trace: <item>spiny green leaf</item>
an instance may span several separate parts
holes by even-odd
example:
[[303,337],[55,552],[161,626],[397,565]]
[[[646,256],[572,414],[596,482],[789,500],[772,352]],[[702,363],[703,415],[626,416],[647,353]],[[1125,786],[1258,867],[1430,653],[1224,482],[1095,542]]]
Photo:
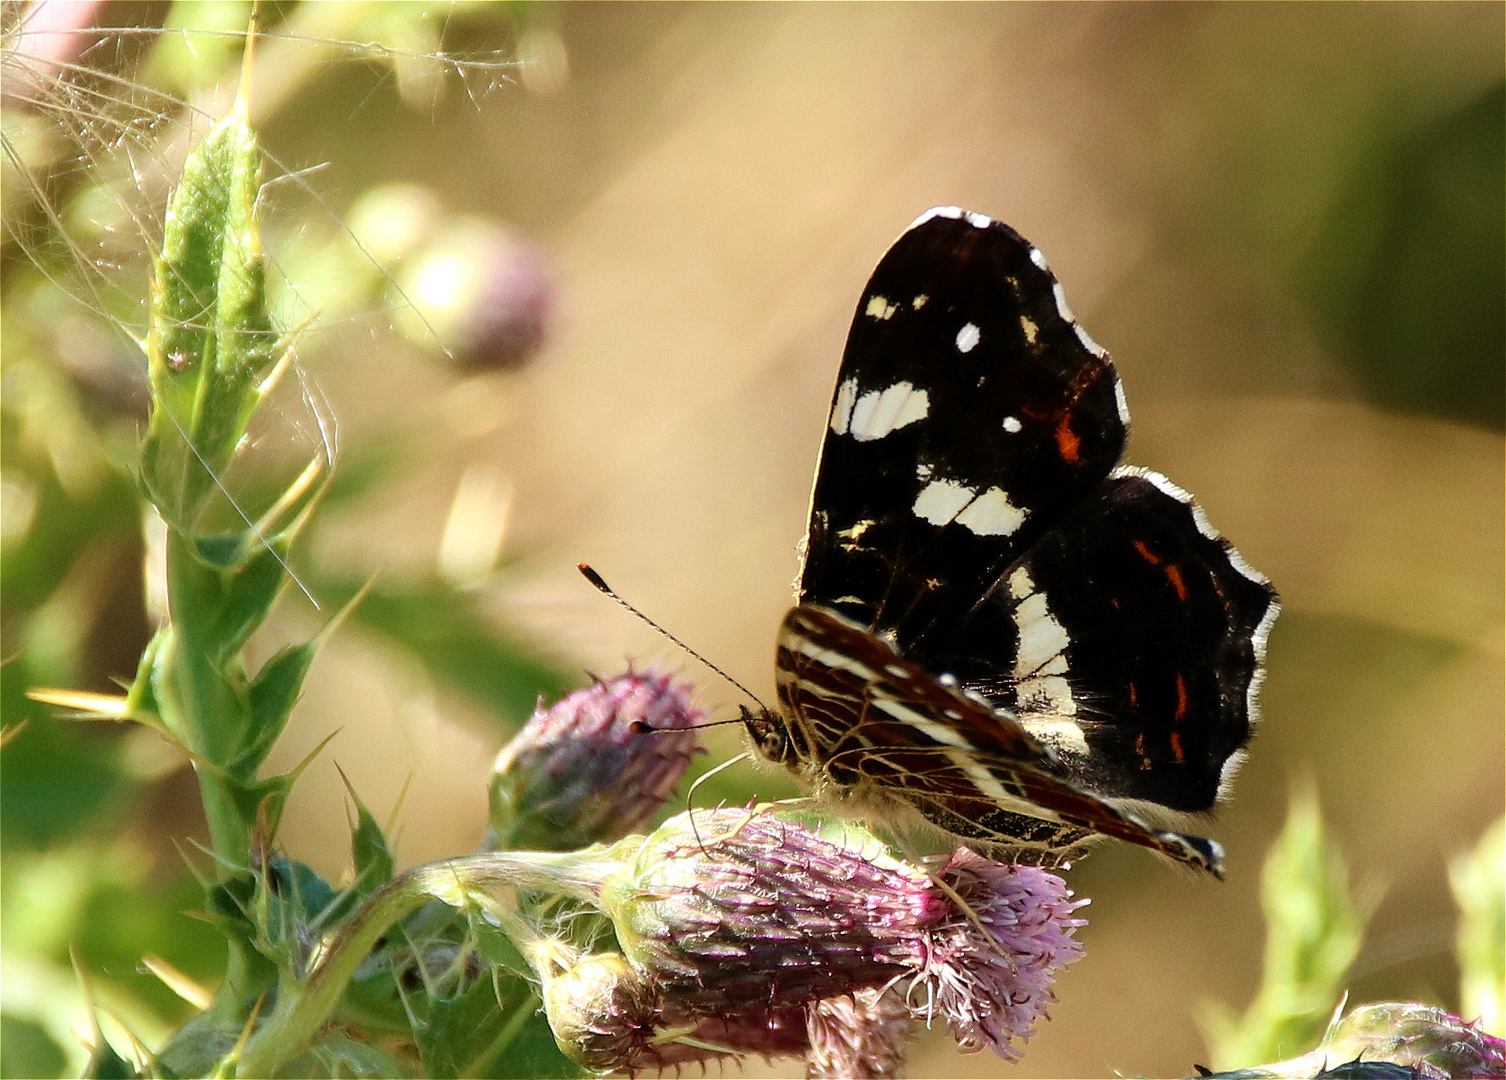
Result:
[[249,687],[251,715],[251,736],[234,763],[233,768],[239,774],[251,774],[258,768],[283,730],[300,695],[303,681],[317,652],[317,640],[283,648],[265,663]]
[[156,259],[147,347],[153,408],[142,458],[142,481],[170,523],[187,524],[231,458],[276,362],[277,342],[265,301],[265,274],[254,207],[260,183],[259,148],[243,112],[239,108],[214,126],[188,157],[182,177],[168,204],[161,255]]

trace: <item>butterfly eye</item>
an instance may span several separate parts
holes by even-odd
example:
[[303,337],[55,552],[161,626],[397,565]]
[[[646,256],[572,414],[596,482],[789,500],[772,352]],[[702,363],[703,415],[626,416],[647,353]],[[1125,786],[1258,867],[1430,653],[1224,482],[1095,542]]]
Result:
[[742,710],[742,719],[748,730],[754,748],[760,756],[777,764],[789,764],[798,757],[792,742],[788,726],[777,714],[765,709],[754,710],[744,706]]

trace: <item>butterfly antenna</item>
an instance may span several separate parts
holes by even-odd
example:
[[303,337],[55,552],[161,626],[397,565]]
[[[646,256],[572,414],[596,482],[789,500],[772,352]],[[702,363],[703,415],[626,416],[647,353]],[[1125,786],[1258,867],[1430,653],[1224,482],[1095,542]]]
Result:
[[614,591],[600,575],[588,563],[578,563],[578,570],[596,589],[606,595],[692,657],[726,680],[766,711],[767,707],[761,700],[741,683],[719,667],[702,656]]

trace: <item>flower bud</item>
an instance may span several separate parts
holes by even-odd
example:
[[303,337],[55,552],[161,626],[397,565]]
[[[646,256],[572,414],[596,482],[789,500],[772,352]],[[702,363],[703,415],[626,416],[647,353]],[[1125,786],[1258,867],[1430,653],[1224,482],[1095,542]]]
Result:
[[1364,1005],[1351,1010],[1328,1034],[1319,1048],[1331,1063],[1341,1060],[1385,1061],[1411,1068],[1421,1077],[1477,1078],[1506,1076],[1506,1041],[1437,1008],[1411,1002]]
[[808,1007],[807,1029],[810,1045],[806,1067],[808,1080],[837,1080],[841,1078],[866,1078],[884,1080],[902,1075],[906,1058],[906,1047],[914,1026],[911,1012],[897,989],[869,988],[855,991],[852,995],[818,1001]]
[[851,824],[814,827],[775,815],[722,810],[676,817],[646,839],[632,864],[602,883],[601,907],[611,917],[623,952],[669,1002],[695,1016],[727,1015],[758,1007],[778,1010],[902,982],[919,1000],[927,1019],[939,1012],[965,1050],[987,1045],[1007,1060],[1019,1056],[1011,1040],[1028,1038],[1054,998],[1050,988],[1056,970],[1083,953],[1072,934],[1082,921],[1070,917],[1077,903],[1060,879],[1038,868],[998,864],[961,848],[934,878],[891,856],[874,836]]
[[557,1044],[566,1055],[590,1071],[658,1071],[688,1063],[738,1057],[747,1052],[776,1057],[804,1054],[807,1049],[803,1010],[760,1010],[721,1017],[692,1017],[672,1008],[665,1009],[657,991],[618,953],[599,953],[577,958],[574,962],[541,971],[545,1012]]
[[487,847],[563,851],[619,839],[645,825],[668,797],[698,748],[695,727],[706,715],[692,702],[689,684],[649,669],[641,673],[633,671],[570,694],[547,709],[539,709],[499,755],[490,787],[491,810]]
[[515,370],[526,365],[542,346],[552,319],[556,291],[551,267],[545,253],[512,230],[484,220],[465,217],[450,222],[420,251],[415,253],[399,275],[404,294],[418,307],[413,316],[400,319],[399,326],[416,340],[425,341],[436,333],[456,365],[466,371]]

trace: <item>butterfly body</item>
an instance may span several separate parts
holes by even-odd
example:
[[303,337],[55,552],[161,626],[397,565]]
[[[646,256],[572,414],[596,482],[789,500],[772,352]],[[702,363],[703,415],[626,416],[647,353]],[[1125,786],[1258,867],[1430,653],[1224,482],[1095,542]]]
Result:
[[1099,835],[1141,844],[1213,873],[1222,872],[1216,843],[1153,823],[1211,809],[1251,732],[1265,639],[1278,607],[1273,589],[1215,532],[1189,495],[1156,473],[1118,466],[1129,418],[1119,378],[1107,355],[1077,325],[1041,253],[1014,231],[983,216],[946,206],[919,218],[881,260],[860,300],[842,363],[816,475],[797,600],[781,626],[775,651],[779,710],[747,714],[755,749],[794,770],[819,797],[846,800],[886,819],[908,814],[965,843],[1024,862],[1061,863]]

